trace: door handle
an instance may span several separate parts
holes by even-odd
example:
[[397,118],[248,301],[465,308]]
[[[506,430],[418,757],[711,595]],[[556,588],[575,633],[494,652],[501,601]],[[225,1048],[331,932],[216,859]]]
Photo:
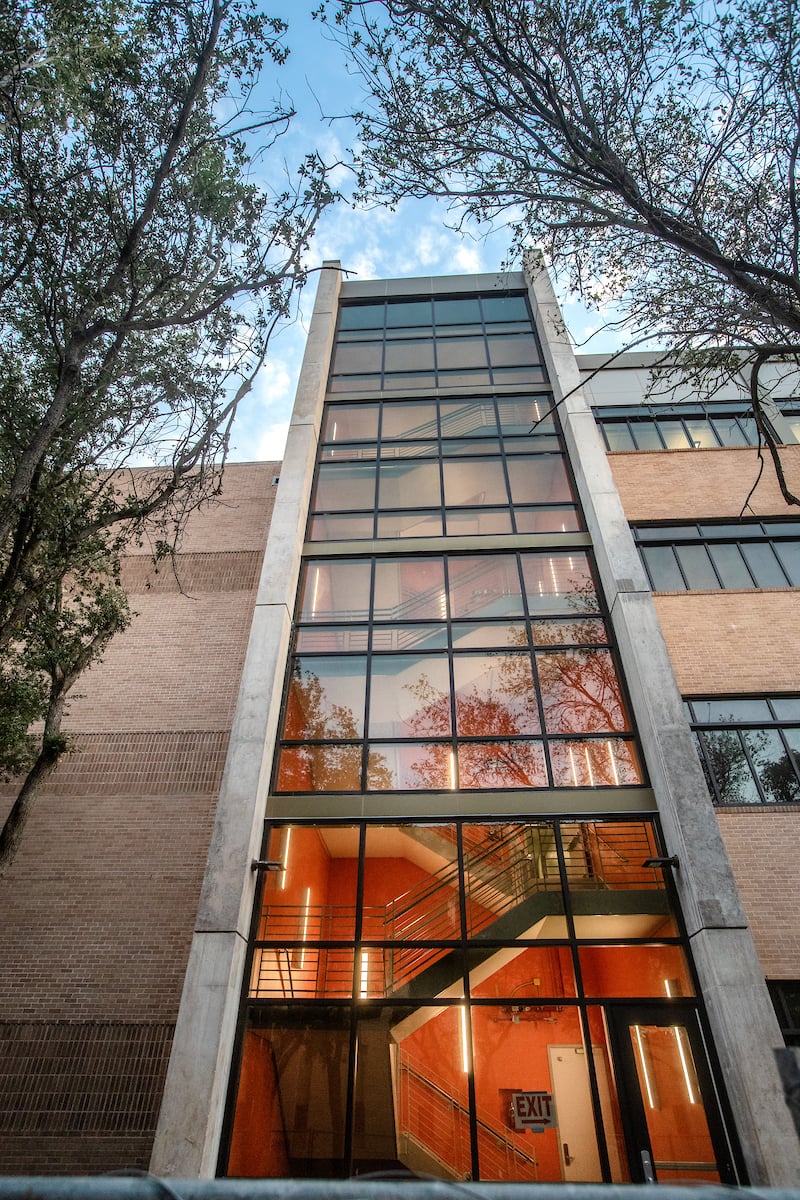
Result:
[[644,1149],[640,1151],[644,1178],[644,1182],[649,1184],[656,1182],[651,1156],[648,1151]]
[[563,1149],[563,1153],[565,1165],[568,1166],[575,1160],[569,1153],[568,1143],[564,1142],[562,1145]]

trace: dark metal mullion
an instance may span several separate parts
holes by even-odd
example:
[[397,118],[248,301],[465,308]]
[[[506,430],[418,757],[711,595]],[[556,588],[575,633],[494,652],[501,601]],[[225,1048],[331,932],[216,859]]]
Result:
[[347,1177],[353,1177],[353,1153],[357,1058],[358,1009],[356,1004],[361,954],[361,935],[363,927],[363,910],[365,859],[366,825],[363,820],[359,824],[359,840],[357,874],[356,904],[352,985],[352,1001],[350,1005],[350,1020],[347,1081],[345,1112],[344,1148],[343,1154]]
[[540,725],[540,737],[544,755],[548,784],[548,788],[555,787],[549,749],[549,739],[546,733],[541,687],[539,682],[538,667],[536,659],[535,645],[533,637],[533,621],[530,614],[524,576],[522,571],[520,554],[515,554],[521,589],[521,595],[523,602],[523,614],[528,640],[528,653],[531,661],[532,677]]
[[456,825],[456,840],[459,887],[460,913],[461,964],[464,998],[462,1011],[465,1015],[467,1043],[467,1074],[471,1162],[473,1179],[480,1179],[480,1167],[478,1151],[477,1118],[477,1105],[474,1072],[474,1062],[468,951],[468,936],[466,898],[466,875],[463,842],[463,820],[457,820]]
[[713,798],[718,804],[723,805],[721,789],[711,760],[711,756],[706,745],[704,733],[708,731],[701,729],[694,729],[693,731],[697,738],[697,745],[702,759],[706,768],[707,778],[711,780],[712,788],[714,794]]
[[460,790],[460,780],[459,773],[455,694],[454,667],[454,655],[452,631],[452,618],[450,602],[449,557],[446,553],[442,557],[446,604],[446,624],[448,675],[450,694],[450,715],[451,719],[450,752],[452,758],[450,767],[451,777],[455,783],[455,788],[449,788],[451,792]]
[[374,618],[375,572],[376,561],[374,555],[370,560],[370,593],[367,638],[367,656],[364,708],[364,728],[362,738],[362,758],[361,763],[360,790],[364,795],[367,790],[367,772],[370,738],[370,707],[373,651],[373,639],[375,623]]

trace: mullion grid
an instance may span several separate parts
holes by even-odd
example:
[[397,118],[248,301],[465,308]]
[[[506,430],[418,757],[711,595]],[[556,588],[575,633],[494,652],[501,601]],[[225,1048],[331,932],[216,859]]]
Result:
[[[567,610],[540,616],[531,616],[520,555],[513,553],[523,611],[518,616],[453,617],[451,610],[450,564],[470,555],[409,555],[407,560],[442,561],[446,610],[443,620],[433,619],[375,622],[374,611],[377,557],[370,558],[369,617],[357,624],[368,627],[367,651],[311,650],[290,653],[282,706],[282,724],[296,665],[305,658],[327,659],[332,662],[361,657],[367,658],[364,700],[364,733],[360,739],[280,739],[273,767],[273,790],[277,785],[281,751],[305,746],[327,748],[360,747],[361,775],[356,793],[367,793],[370,749],[379,745],[404,747],[419,744],[447,747],[451,757],[451,787],[431,789],[451,793],[462,790],[458,776],[458,749],[464,746],[499,743],[539,746],[543,754],[547,784],[533,785],[538,791],[557,787],[550,749],[553,744],[592,744],[617,740],[631,746],[639,760],[637,740],[632,729],[559,733],[550,730],[545,718],[543,689],[540,680],[539,659],[550,653],[604,652],[610,655],[624,708],[630,714],[630,704],[610,633],[610,626],[600,593],[596,592],[599,609],[581,615],[602,620],[607,640],[538,644],[533,635],[534,627],[551,622],[574,620],[576,614]],[[410,660],[420,652],[416,649],[387,651],[375,648],[375,632],[384,629],[421,628],[446,629],[446,646],[424,652],[448,663],[450,735],[407,737],[373,736],[370,727],[370,705],[373,676],[372,663],[375,656]],[[488,656],[519,656],[530,664],[540,731],[523,734],[462,735],[458,729],[456,706],[455,661],[477,654]],[[454,645],[453,624],[471,624],[488,627],[504,621],[518,623],[525,628],[526,644],[519,647],[488,642],[459,649]],[[296,630],[348,630],[350,622],[328,622],[317,624],[296,620]],[[432,790],[419,787],[398,789],[402,791]]]
[[[479,300],[480,322],[480,335],[477,331],[461,334],[455,332],[447,339],[444,331],[455,331],[469,328],[478,323],[472,322],[458,324],[436,323],[436,297],[432,297],[431,323],[429,327],[407,326],[396,326],[388,324],[388,316],[391,305],[389,301],[384,302],[383,324],[367,330],[348,329],[342,343],[346,344],[358,341],[357,333],[377,333],[379,328],[381,332],[381,360],[379,372],[379,390],[386,390],[386,381],[395,375],[408,372],[386,372],[386,349],[389,344],[425,340],[432,340],[434,355],[434,366],[430,372],[435,386],[448,386],[448,368],[439,368],[437,340],[456,340],[460,337],[482,337],[485,363],[481,370],[485,369],[491,382],[503,383],[507,381],[502,368],[498,368],[499,374],[495,382],[495,369],[491,363],[490,340],[493,330],[502,329],[502,336],[512,337],[516,334],[533,336],[539,352],[537,362],[529,365],[539,367],[546,379],[538,334],[526,304],[527,321],[487,322],[482,298],[479,294],[465,297],[447,297],[447,299],[475,299]],[[390,330],[408,330],[408,337],[389,337]],[[330,375],[339,380],[351,377],[357,380],[361,373]],[[400,303],[406,303],[430,297],[407,297]],[[378,337],[368,337],[361,340],[378,342]],[[518,326],[513,330],[507,329],[511,325]],[[337,331],[338,345],[341,331]],[[368,376],[374,372],[362,372]]]
[[[674,936],[579,937],[572,911],[572,890],[565,856],[562,827],[576,822],[568,816],[532,822],[552,830],[557,857],[561,900],[567,929],[566,937],[477,939],[471,936],[467,920],[467,866],[463,840],[464,826],[486,824],[469,818],[455,818],[423,824],[455,826],[459,923],[456,937],[411,942],[418,950],[438,950],[458,954],[460,962],[448,995],[437,992],[407,996],[363,996],[360,986],[360,966],[363,952],[407,950],[410,942],[362,937],[365,867],[369,826],[420,824],[413,821],[353,820],[359,831],[356,897],[357,911],[354,938],[335,941],[256,939],[260,904],[256,906],[245,974],[238,1039],[242,1038],[247,1015],[268,1014],[274,1007],[312,1012],[341,1011],[345,1028],[349,1028],[343,1163],[344,1173],[352,1175],[359,1020],[368,1011],[406,1007],[411,1011],[429,1007],[461,1009],[467,1030],[466,1063],[469,1127],[473,1178],[480,1179],[477,1129],[480,1122],[475,1079],[476,1067],[472,1015],[477,1008],[494,1009],[522,1003],[533,1008],[555,1006],[577,1010],[584,1046],[593,1045],[591,1014],[601,1012],[604,1008],[643,1002],[660,1006],[670,1001],[652,996],[610,996],[587,994],[583,981],[580,948],[679,947],[692,990],[688,998],[699,1004],[699,988],[669,873],[661,871],[670,910],[677,924]],[[315,950],[339,949],[353,954],[352,991],[351,996],[313,996],[253,997],[248,994],[254,956],[262,949],[292,953],[304,948]],[[489,952],[510,947],[569,950],[575,994],[565,985],[561,993],[522,995],[515,989],[507,995],[475,997],[470,993],[471,948]],[[592,1055],[586,1056],[595,1132],[603,1177],[611,1179],[606,1137],[606,1124]],[[236,1089],[236,1070],[232,1081],[221,1161],[225,1161]],[[631,818],[608,815],[595,817],[583,824],[630,823]],[[651,831],[657,846],[662,842],[657,821],[642,816],[636,820]],[[272,829],[285,823],[265,821],[263,857],[267,855]],[[318,826],[339,823],[301,821],[290,824]],[[496,826],[520,822],[493,820],[487,822]]]
[[[603,433],[607,449],[611,449],[606,428],[612,426],[625,426],[636,450],[647,449],[639,446],[636,434],[637,427],[655,428],[663,450],[668,448],[661,425],[662,421],[679,422],[686,441],[686,448],[698,448],[687,424],[688,420],[705,422],[718,447],[731,448],[755,445],[751,431],[743,424],[742,417],[746,417],[749,410],[747,406],[723,406],[717,411],[707,405],[698,405],[687,411],[674,409],[660,412],[651,408],[644,408],[641,415],[614,416],[605,408],[598,406],[593,411]],[[726,441],[715,423],[723,421],[733,424],[743,439],[742,443]]]
[[[744,545],[765,545],[769,547],[784,579],[783,587],[794,587],[777,547],[783,544],[797,542],[797,534],[789,534],[783,538],[773,530],[767,532],[761,522],[742,523],[742,536],[731,535],[715,538],[711,534],[703,532],[697,524],[687,525],[687,537],[678,539],[666,537],[663,541],[646,534],[657,533],[658,526],[632,526],[633,534],[652,590],[659,590],[643,550],[654,548],[669,550],[680,574],[686,591],[706,589],[693,587],[689,580],[677,549],[686,546],[699,546],[705,550],[707,560],[719,585],[718,590],[737,590],[737,588],[728,588],[713,557],[708,550],[708,546],[734,546],[738,552],[740,563],[750,577],[753,589],[775,587],[773,583],[759,583],[757,573],[740,549]],[[704,528],[711,531],[714,525],[706,522]],[[671,530],[676,526],[674,522],[667,527]],[[720,523],[730,525],[731,521]]]
[[[322,443],[318,466],[332,466],[335,460],[342,465],[375,462],[375,480],[373,490],[373,509],[316,509],[317,484],[315,486],[309,513],[309,527],[314,518],[365,517],[372,516],[372,537],[378,539],[379,520],[396,512],[439,513],[445,532],[449,513],[452,520],[460,514],[474,511],[475,505],[447,505],[444,484],[444,462],[468,461],[473,458],[487,457],[500,462],[506,491],[506,502],[477,507],[488,512],[502,511],[510,513],[511,533],[518,533],[517,512],[558,510],[570,507],[578,513],[571,479],[572,500],[563,501],[517,502],[513,499],[508,459],[524,454],[566,462],[562,435],[557,423],[553,435],[557,440],[558,448],[539,451],[529,445],[515,453],[514,444],[530,438],[530,434],[503,434],[496,396],[463,397],[465,403],[482,403],[491,406],[496,426],[496,431],[497,451],[478,450],[472,455],[444,455],[443,442],[459,441],[467,446],[482,439],[444,435],[442,431],[442,415],[439,401],[432,397],[419,402],[433,404],[436,410],[436,437],[419,441],[419,446],[430,445],[435,447],[439,468],[440,503],[438,507],[434,505],[411,509],[382,508],[381,473],[383,465],[401,461],[412,462],[432,461],[433,456],[413,456],[403,459],[382,455],[383,447],[417,440],[412,438],[384,438],[383,423],[387,404],[391,405],[395,401],[384,399],[379,403],[378,435],[375,442],[363,444],[376,446],[374,458],[361,458],[330,460],[321,458],[322,448],[329,443]],[[528,399],[526,393],[500,399]],[[550,402],[551,394],[542,393]]]
[[[736,807],[744,802],[725,800],[714,762],[714,755],[706,739],[705,734],[723,734],[736,737],[761,803],[770,806],[781,806],[780,802],[770,799],[763,786],[758,766],[743,734],[747,732],[758,733],[762,731],[777,734],[783,749],[785,762],[791,767],[799,791],[798,798],[788,803],[800,803],[800,753],[791,747],[783,730],[800,728],[800,719],[783,718],[779,717],[769,696],[757,697],[768,704],[772,720],[757,719],[752,721],[738,720],[734,722],[704,721],[695,716],[694,704],[701,702],[700,698],[688,699],[690,723],[712,793],[714,803],[721,807]],[[720,703],[724,702],[723,697],[715,698]],[[728,697],[735,700],[741,697]]]

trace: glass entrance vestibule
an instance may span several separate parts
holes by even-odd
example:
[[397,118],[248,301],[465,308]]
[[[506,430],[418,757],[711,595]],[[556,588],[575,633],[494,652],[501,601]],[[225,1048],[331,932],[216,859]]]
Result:
[[693,974],[665,867],[646,864],[662,850],[652,819],[608,818],[586,820],[275,823],[267,829],[236,1061],[220,1168],[228,1176],[338,1177],[403,1169],[455,1180],[740,1182],[713,1073]]

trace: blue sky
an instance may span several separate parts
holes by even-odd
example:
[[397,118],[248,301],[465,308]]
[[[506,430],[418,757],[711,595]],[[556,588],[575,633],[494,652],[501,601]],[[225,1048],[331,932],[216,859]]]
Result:
[[[509,242],[502,228],[486,236],[478,229],[471,235],[450,230],[445,207],[433,201],[408,200],[395,211],[380,209],[359,212],[343,200],[323,216],[307,259],[312,268],[326,259],[339,259],[352,279],[385,278],[498,271],[506,258]],[[278,159],[284,158],[288,172],[309,150],[316,149],[328,163],[344,160],[355,135],[354,125],[341,115],[358,108],[364,87],[323,25],[311,18],[310,8],[283,0],[269,5],[269,11],[289,23],[287,42],[291,51],[287,64],[263,78],[264,96],[275,95],[280,88],[298,112],[287,135],[280,141]],[[301,297],[297,319],[274,336],[268,359],[237,417],[230,457],[234,461],[281,458],[315,290],[313,276]],[[566,321],[575,341],[582,344],[602,323],[602,317],[561,295]],[[585,347],[589,352],[618,349],[619,338],[603,331]],[[349,172],[339,167],[332,180],[345,193],[349,184]]]

